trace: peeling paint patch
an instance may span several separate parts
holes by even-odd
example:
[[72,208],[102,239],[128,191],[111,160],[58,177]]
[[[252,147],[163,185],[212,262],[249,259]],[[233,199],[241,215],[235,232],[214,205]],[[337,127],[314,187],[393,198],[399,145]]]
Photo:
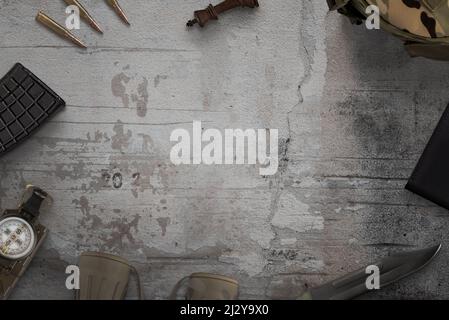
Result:
[[169,217],[161,217],[156,219],[158,223],[161,228],[162,232],[162,236],[164,236],[166,235],[167,227],[170,223],[171,221]]
[[[109,222],[104,222],[99,216],[92,213],[92,208],[88,200],[85,196],[81,196],[79,200],[75,199],[71,202],[79,206],[83,216],[82,216],[79,222],[80,227],[84,229],[80,234],[82,238],[79,241],[84,240],[87,244],[94,240],[100,241],[100,250],[117,251],[123,249],[126,244],[128,244],[139,247],[140,246],[135,239],[133,234],[138,231],[138,226],[141,216],[136,214],[129,219],[128,217],[120,217],[114,218]],[[121,213],[121,209],[115,209],[112,213],[117,214]]]
[[236,265],[244,272],[250,276],[255,276],[263,272],[264,268],[266,264],[266,261],[262,254],[260,254],[254,250],[240,251],[233,251],[229,253],[222,255],[219,259],[219,261]]
[[158,74],[154,79],[154,86],[156,89],[159,85],[161,81],[161,80],[165,80],[169,78],[168,77],[167,75],[160,75]]
[[152,139],[150,135],[139,133],[133,140],[131,149],[129,151],[133,153],[150,153],[154,152],[154,144]]
[[[84,176],[86,176],[86,167],[84,161],[80,161],[76,164],[70,165],[56,164],[56,168],[54,172],[55,176],[62,180],[69,178],[74,180]],[[66,167],[71,167],[71,169],[67,169]]]
[[308,259],[303,259],[298,262],[299,261],[287,261],[286,266],[288,268],[291,270],[307,270],[307,272],[321,272],[325,267],[325,263],[321,260],[314,258],[310,258]]
[[[148,79],[145,77],[139,77],[135,74],[131,75],[129,73],[130,67],[128,66],[124,68],[122,72],[114,76],[111,81],[111,86],[112,94],[116,97],[120,98],[124,107],[129,108],[135,106],[139,117],[145,117],[147,113],[149,97],[148,86]],[[154,80],[155,84],[161,80]]]
[[296,243],[297,241],[297,239],[295,238],[282,238],[284,239],[280,239],[281,246],[282,245],[292,245]]
[[132,137],[132,132],[129,130],[125,133],[123,124],[119,119],[115,125],[113,126],[114,136],[112,136],[112,140],[111,145],[112,149],[122,151],[122,149],[126,148],[129,146],[131,137]]
[[310,206],[300,201],[292,194],[288,193],[285,193],[280,196],[278,209],[275,214],[272,220],[272,225],[276,227],[289,229],[301,232],[306,232],[312,230],[324,230],[324,218],[313,214],[309,212]]
[[114,96],[117,97],[121,98],[123,104],[127,109],[129,106],[129,96],[126,89],[126,84],[128,84],[131,79],[123,73],[120,73],[113,77],[111,81],[111,89]]
[[132,97],[132,101],[136,103],[137,111],[137,115],[140,117],[145,117],[147,113],[147,109],[149,96],[148,91],[148,82],[147,78],[144,77],[141,83],[139,83],[137,89],[137,93],[133,93],[131,97]]
[[121,173],[117,172],[116,174],[115,172],[112,178],[113,183],[113,187],[117,189],[121,188],[123,184],[123,178]]
[[105,228],[110,230],[109,235],[102,236],[101,238],[104,242],[104,247],[109,249],[124,248],[124,240],[130,241],[128,243],[135,244],[136,242],[132,233],[133,229],[136,233],[138,230],[138,223],[140,219],[140,215],[135,215],[131,221],[126,218],[121,218],[115,219],[111,222],[105,225]]

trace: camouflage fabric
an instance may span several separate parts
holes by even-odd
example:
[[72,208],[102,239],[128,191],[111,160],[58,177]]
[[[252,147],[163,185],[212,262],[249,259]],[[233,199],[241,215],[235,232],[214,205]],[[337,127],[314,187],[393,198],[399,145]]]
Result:
[[[449,36],[449,0],[366,0],[367,4],[379,6],[381,17],[387,22],[397,28],[411,34],[426,38],[440,38]],[[355,0],[355,2],[364,2],[366,1],[359,1]]]
[[335,10],[346,16],[355,24],[361,24],[370,14],[366,12],[367,7],[371,5],[376,5],[379,9],[381,17],[380,26],[382,29],[396,36],[402,40],[408,53],[413,57],[422,57],[445,61],[449,61],[449,0],[326,0],[330,10]]

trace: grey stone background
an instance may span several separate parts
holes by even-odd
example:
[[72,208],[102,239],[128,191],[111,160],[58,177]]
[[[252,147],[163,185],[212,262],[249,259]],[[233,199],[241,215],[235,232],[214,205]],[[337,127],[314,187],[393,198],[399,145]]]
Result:
[[[52,232],[11,298],[19,299],[72,299],[72,293],[65,289],[65,267],[76,262],[81,251],[100,250],[122,255],[134,263],[142,277],[147,298],[164,300],[180,277],[199,271],[223,273],[240,279],[242,298],[294,298],[307,286],[317,285],[393,252],[443,243],[443,252],[428,268],[386,289],[362,298],[449,298],[448,235],[448,212],[402,189],[449,99],[449,64],[408,57],[398,40],[384,33],[356,27],[335,13],[328,13],[325,1],[261,0],[259,10],[235,10],[202,29],[185,29],[185,23],[195,10],[207,6],[208,0],[121,0],[133,26],[128,29],[103,1],[84,1],[105,30],[104,37],[94,33],[85,23],[77,33],[90,45],[86,52],[53,35],[33,20],[39,8],[63,23],[65,6],[63,1],[0,0],[0,75],[20,60],[66,100],[68,106],[21,146],[0,159],[0,209],[16,207],[22,189],[28,182],[42,187],[54,195],[55,205],[44,210],[41,220]],[[255,166],[173,166],[169,159],[171,130],[178,128],[191,128],[192,120],[202,120],[205,128],[279,128],[281,165],[277,176],[261,178]],[[110,178],[118,172],[123,176],[123,186],[115,189]],[[135,287],[130,287],[129,298],[135,297]]]

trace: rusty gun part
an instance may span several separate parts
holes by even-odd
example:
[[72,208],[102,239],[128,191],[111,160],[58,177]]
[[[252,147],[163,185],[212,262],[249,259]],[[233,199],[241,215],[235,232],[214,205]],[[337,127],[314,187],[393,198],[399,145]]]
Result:
[[211,4],[204,10],[199,10],[194,12],[194,19],[187,22],[187,26],[191,27],[198,23],[202,28],[206,25],[209,20],[218,20],[218,15],[226,11],[233,9],[237,7],[243,7],[254,8],[259,7],[258,0],[226,0],[215,6]]

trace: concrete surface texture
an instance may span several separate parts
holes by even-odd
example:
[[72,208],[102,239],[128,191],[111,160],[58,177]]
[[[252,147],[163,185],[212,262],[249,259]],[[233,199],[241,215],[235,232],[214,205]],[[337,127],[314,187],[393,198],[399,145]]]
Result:
[[[204,28],[185,29],[193,11],[207,6],[207,0],[147,1],[143,0],[121,1],[133,25],[127,28],[103,1],[83,1],[105,30],[104,36],[94,33],[85,23],[77,33],[90,46],[86,52],[53,35],[33,20],[39,8],[63,23],[65,18],[63,1],[0,0],[0,74],[4,74],[19,60],[66,100],[68,106],[21,146],[0,159],[0,209],[16,207],[21,191],[28,182],[48,190],[55,199],[53,206],[44,210],[41,220],[52,232],[11,298],[19,299],[71,299],[74,294],[65,288],[65,266],[77,263],[81,251],[98,250],[118,254],[132,261],[141,274],[147,298],[166,299],[177,280],[193,272],[213,272],[233,276],[241,282],[241,298],[283,299],[296,297],[303,289],[332,279],[390,253],[442,243],[443,253],[426,269],[386,289],[362,298],[449,298],[448,212],[403,189],[441,114],[449,100],[449,64],[407,57],[399,40],[384,33],[353,26],[337,13],[328,13],[325,1],[299,0],[260,0],[261,8],[230,11]],[[193,120],[202,120],[204,128],[276,128],[280,130],[280,171],[273,177],[261,177],[255,166],[173,166],[169,159],[171,130],[191,127]],[[129,298],[136,298],[135,286],[130,287]]]

